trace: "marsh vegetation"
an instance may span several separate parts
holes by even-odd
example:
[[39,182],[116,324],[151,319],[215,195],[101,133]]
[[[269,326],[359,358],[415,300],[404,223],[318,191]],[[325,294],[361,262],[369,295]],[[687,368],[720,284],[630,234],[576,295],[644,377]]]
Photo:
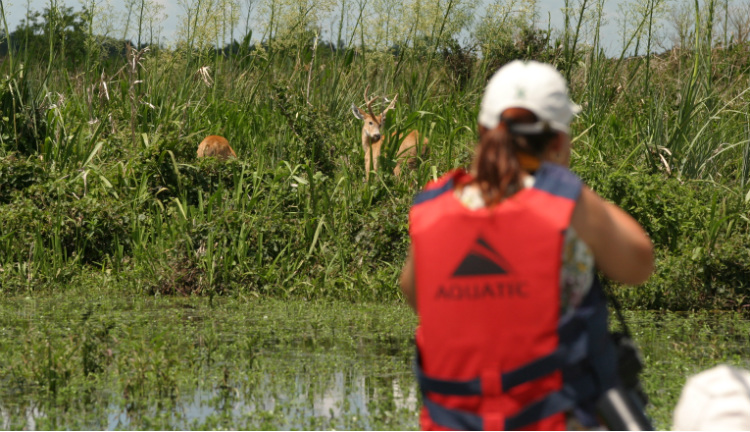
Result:
[[[81,292],[5,299],[0,306],[0,428],[11,429],[417,429],[419,397],[412,371],[414,314],[405,305],[293,300],[217,298],[211,307],[202,297],[172,297],[124,296],[104,288]],[[684,313],[639,311],[626,313],[629,325],[642,349],[646,363],[643,382],[650,399],[649,412],[659,429],[669,429],[671,414],[687,376],[722,362],[750,369],[750,324],[737,313]]]
[[[535,58],[555,63],[571,81],[573,98],[585,107],[574,127],[573,169],[600,193],[624,207],[645,226],[658,248],[657,274],[643,287],[616,290],[629,307],[684,309],[711,307],[741,309],[747,304],[750,270],[747,216],[750,186],[750,141],[747,136],[747,73],[750,51],[744,40],[722,37],[721,12],[729,13],[729,3],[683,4],[680,10],[694,19],[689,35],[671,50],[655,56],[658,24],[667,7],[658,1],[636,2],[625,25],[622,56],[606,55],[598,46],[603,1],[568,1],[563,30],[542,27],[534,1],[496,2],[474,20],[475,4],[459,0],[401,4],[380,10],[379,2],[302,5],[210,3],[185,4],[186,20],[174,45],[144,45],[159,8],[144,0],[131,10],[140,45],[96,34],[98,18],[106,17],[104,4],[93,2],[78,13],[53,1],[40,13],[32,13],[14,32],[6,31],[0,104],[3,117],[0,126],[0,291],[10,293],[65,290],[83,275],[99,274],[135,294],[242,295],[389,301],[399,299],[394,283],[406,248],[407,208],[416,189],[440,173],[467,164],[475,141],[477,105],[485,80],[497,66],[512,58]],[[430,142],[431,153],[402,178],[392,177],[398,140],[386,139],[377,178],[365,184],[359,122],[348,113],[368,84],[375,94],[401,95],[382,136],[415,129]],[[197,160],[197,143],[212,133],[226,137],[239,157],[233,161]],[[255,32],[246,27],[244,36],[221,46],[230,35],[239,37],[238,10],[264,19]],[[322,38],[335,33],[337,43]],[[324,22],[337,25],[324,32]]]
[[[407,247],[407,212],[417,188],[447,170],[467,165],[475,143],[478,103],[485,81],[497,67],[517,57],[554,63],[570,80],[573,98],[584,109],[573,125],[573,168],[590,186],[637,217],[656,245],[656,274],[642,287],[613,287],[613,292],[630,310],[699,311],[700,320],[663,312],[674,331],[706,321],[706,341],[677,340],[645,323],[641,342],[650,347],[647,385],[654,393],[653,413],[664,428],[683,376],[720,359],[743,365],[742,343],[734,341],[750,300],[750,140],[747,130],[750,65],[746,12],[739,1],[672,2],[649,0],[625,1],[621,49],[615,54],[601,50],[600,33],[604,20],[602,0],[565,0],[562,28],[552,28],[532,0],[476,2],[470,0],[356,1],[182,1],[182,26],[169,44],[159,38],[159,3],[148,0],[129,1],[126,30],[112,31],[112,13],[107,2],[88,1],[80,11],[51,0],[41,11],[28,11],[22,26],[2,31],[0,80],[0,285],[3,333],[0,367],[4,428],[24,427],[32,417],[36,428],[184,428],[195,427],[414,428],[417,418],[396,397],[393,383],[407,395],[411,389],[409,339],[414,323],[400,300],[396,282]],[[388,114],[379,169],[366,183],[360,121],[349,113],[369,84],[374,94],[399,95],[399,104]],[[312,375],[325,380],[343,374],[347,387],[364,378],[368,415],[317,415],[311,382],[294,374],[309,361]],[[430,152],[414,169],[392,176],[399,142],[388,138],[413,129],[429,140]],[[208,135],[226,136],[238,158],[196,158],[198,143]],[[286,399],[300,414],[259,413],[263,394],[309,395],[309,399]],[[321,345],[313,327],[338,318],[344,321],[323,328],[337,333]],[[185,414],[197,399],[214,401],[206,415]],[[309,309],[315,317],[283,316],[290,308]],[[284,391],[262,377],[280,377]],[[242,405],[235,416],[226,397]],[[201,325],[187,325],[196,309]],[[714,322],[709,310],[725,310]]]

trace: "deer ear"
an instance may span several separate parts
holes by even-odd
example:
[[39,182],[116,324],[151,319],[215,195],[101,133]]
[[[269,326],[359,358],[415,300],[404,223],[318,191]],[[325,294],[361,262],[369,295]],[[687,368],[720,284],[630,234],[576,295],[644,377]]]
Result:
[[364,120],[364,118],[363,114],[359,108],[353,103],[352,102],[351,108],[352,112],[356,118],[361,119],[359,120]]

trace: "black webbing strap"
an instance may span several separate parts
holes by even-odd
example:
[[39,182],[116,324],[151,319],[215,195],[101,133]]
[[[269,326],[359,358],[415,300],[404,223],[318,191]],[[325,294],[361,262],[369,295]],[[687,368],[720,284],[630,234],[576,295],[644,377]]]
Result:
[[[561,390],[550,394],[525,408],[516,414],[505,419],[503,427],[507,430],[518,430],[556,414],[571,410],[577,405],[577,396],[580,392],[591,393],[596,389],[595,385],[589,377],[580,381],[575,385],[567,385]],[[451,409],[445,407],[430,400],[423,394],[424,405],[433,421],[442,426],[457,430],[483,430],[484,422],[481,416],[461,410]]]
[[444,427],[456,430],[470,430],[474,431],[483,430],[483,421],[481,416],[461,410],[450,409],[443,406],[432,401],[422,392],[423,396],[423,403],[429,414],[432,421]]
[[616,297],[608,294],[607,291],[609,287],[609,284],[606,278],[602,279],[599,279],[598,276],[595,276],[601,285],[605,296],[609,302],[613,305],[618,321],[622,327],[622,331],[627,337],[632,338],[629,328],[625,319],[622,313],[621,306],[619,302]]
[[[589,347],[587,335],[582,333],[569,343],[562,344],[553,352],[514,370],[506,372],[501,375],[502,392],[507,392],[518,385],[536,380],[550,374],[563,367],[574,365],[585,358]],[[424,391],[446,395],[463,396],[481,395],[482,389],[480,377],[468,380],[446,380],[430,377],[425,374],[421,366],[421,356],[417,348],[414,368],[419,386]]]

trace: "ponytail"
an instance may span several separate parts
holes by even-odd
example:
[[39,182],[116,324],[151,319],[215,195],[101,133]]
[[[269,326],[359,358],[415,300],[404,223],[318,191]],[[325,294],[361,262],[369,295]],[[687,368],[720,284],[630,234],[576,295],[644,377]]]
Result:
[[477,156],[476,171],[476,181],[482,193],[486,205],[491,206],[502,201],[511,185],[517,186],[520,181],[520,164],[515,156],[511,136],[507,129],[507,125],[501,122],[496,128],[487,131],[482,135]]
[[512,126],[516,124],[525,124],[537,122],[537,117],[531,111],[521,108],[509,108],[502,113],[501,120],[497,127],[486,131],[481,135],[476,161],[476,183],[480,189],[486,205],[491,206],[497,204],[520,189],[522,185],[522,171],[533,171],[536,167],[522,166],[519,157],[525,160],[538,160],[556,134],[554,131],[547,130],[538,134],[518,134],[512,132]]

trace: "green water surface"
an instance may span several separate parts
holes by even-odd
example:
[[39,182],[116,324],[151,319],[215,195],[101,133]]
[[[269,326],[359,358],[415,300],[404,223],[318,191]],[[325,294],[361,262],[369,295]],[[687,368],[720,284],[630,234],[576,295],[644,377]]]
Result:
[[[417,322],[412,312],[403,304],[361,304],[244,298],[142,298],[106,293],[93,298],[76,295],[53,295],[5,299],[0,306],[0,428],[11,429],[418,429],[418,393],[411,370],[413,330]],[[648,410],[658,428],[665,429],[671,426],[671,413],[687,376],[723,361],[750,369],[749,323],[731,312],[688,314],[643,312],[630,312],[626,315],[647,363],[643,384],[652,400]]]

